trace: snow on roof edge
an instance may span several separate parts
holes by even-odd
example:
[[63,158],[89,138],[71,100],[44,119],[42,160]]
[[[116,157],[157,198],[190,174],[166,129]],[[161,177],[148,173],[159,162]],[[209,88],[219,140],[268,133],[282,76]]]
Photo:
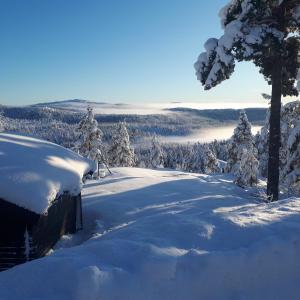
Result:
[[26,136],[14,134],[0,133],[0,198],[38,214],[44,214],[48,209],[53,201],[65,192],[69,192],[72,196],[80,193],[82,186],[82,180],[83,176],[91,171],[95,171],[95,163],[77,154],[70,150],[56,144],[38,139]]

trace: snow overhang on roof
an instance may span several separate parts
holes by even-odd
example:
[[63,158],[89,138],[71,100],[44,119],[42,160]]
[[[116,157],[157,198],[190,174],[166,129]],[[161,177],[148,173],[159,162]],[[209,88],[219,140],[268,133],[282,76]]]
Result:
[[75,195],[80,193],[82,185],[82,177],[89,172],[95,170],[95,164],[91,161],[77,154],[72,151],[55,144],[45,141],[21,135],[1,133],[0,136],[0,198],[39,214],[44,214],[50,206],[52,201],[65,192]]

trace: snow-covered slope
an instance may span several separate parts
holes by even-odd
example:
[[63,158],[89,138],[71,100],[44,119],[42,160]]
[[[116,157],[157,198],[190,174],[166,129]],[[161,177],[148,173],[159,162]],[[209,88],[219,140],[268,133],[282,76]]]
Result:
[[46,212],[50,204],[56,197],[64,192],[69,192],[76,195],[81,191],[81,181],[84,174],[95,168],[92,162],[65,148],[49,142],[29,137],[19,135],[0,133],[0,198],[32,211],[39,214]]
[[84,187],[84,231],[72,237],[65,237],[60,243],[54,253],[45,258],[28,263],[0,273],[0,299],[47,299],[104,300],[117,299],[181,299],[229,300],[242,299],[257,300],[298,299],[300,292],[300,199],[290,199],[271,204],[258,203],[250,194],[232,184],[231,178],[226,175],[211,176],[185,173],[174,171],[121,168],[113,170],[114,175],[99,182],[91,181]]

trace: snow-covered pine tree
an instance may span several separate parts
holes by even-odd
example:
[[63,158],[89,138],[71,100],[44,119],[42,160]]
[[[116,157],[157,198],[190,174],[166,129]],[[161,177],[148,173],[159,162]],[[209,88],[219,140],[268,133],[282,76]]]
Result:
[[3,132],[5,130],[5,126],[4,121],[3,114],[4,113],[0,112],[0,132]]
[[259,140],[257,146],[258,154],[259,166],[259,170],[260,174],[264,177],[267,177],[268,167],[268,154],[269,128],[269,121],[270,111],[268,108],[264,125],[261,129],[260,131]]
[[209,145],[205,144],[195,143],[192,148],[189,155],[185,165],[185,171],[192,172],[204,173],[205,174],[216,173],[220,172],[220,169],[218,161],[216,157],[209,147]]
[[75,148],[80,154],[86,157],[95,161],[98,161],[99,157],[103,154],[103,149],[102,138],[103,134],[98,125],[97,119],[95,120],[92,107],[88,106],[87,109],[87,113],[84,117],[80,122],[77,129],[78,135],[79,137],[76,143]]
[[209,144],[213,150],[214,155],[215,153],[216,158],[225,161],[227,161],[228,157],[228,150],[227,152],[228,146],[228,142],[225,140],[215,140]]
[[163,145],[163,152],[164,156],[163,159],[164,167],[167,168],[176,169],[177,165],[176,162],[176,158],[175,154],[177,147],[174,146],[176,145]]
[[125,122],[120,122],[117,126],[115,132],[112,137],[111,145],[109,151],[110,162],[112,166],[123,167],[130,167],[134,165],[134,152],[130,145],[130,141],[129,136]]
[[284,183],[287,188],[289,192],[294,193],[298,195],[300,194],[300,120],[298,124],[293,130],[292,133],[289,137],[288,142],[288,148],[289,150],[287,160],[287,164],[284,170],[285,175],[284,182]]
[[241,187],[252,186],[257,183],[258,179],[258,166],[259,164],[253,152],[253,148],[248,149],[244,147],[243,146],[241,153],[241,157],[239,165],[239,168],[236,173],[235,183]]
[[[298,101],[293,101],[286,104],[282,107],[281,112],[281,142],[282,140],[280,151],[280,168],[282,171],[285,167],[287,163],[287,158],[289,155],[290,150],[289,145],[289,137],[294,134],[294,128],[298,126],[300,118],[300,101],[296,100]],[[282,180],[284,176],[285,176],[284,171],[280,173]]]
[[191,158],[192,146],[189,144],[183,144],[177,146],[176,154],[177,158],[177,167],[178,169],[190,172],[191,170]]
[[297,76],[300,66],[299,55],[300,43],[299,39],[300,25],[300,7],[299,0],[266,0],[262,1],[252,0],[232,0],[220,12],[221,21],[225,34],[219,39],[211,38],[204,45],[206,51],[200,55],[195,65],[197,77],[206,90],[210,89],[230,77],[234,71],[236,61],[253,61],[270,85],[272,83],[272,91],[270,115],[269,151],[268,168],[268,185],[267,189],[268,197],[273,201],[278,199],[279,171],[280,125],[281,96],[298,95],[297,86]]
[[216,157],[207,144],[203,144],[205,145],[202,145],[202,154],[201,152],[202,160],[202,172],[205,174],[218,173],[221,171],[219,165],[218,161]]
[[236,174],[240,167],[240,162],[243,152],[243,148],[251,149],[253,152],[254,144],[254,138],[251,131],[251,125],[244,110],[241,110],[239,119],[237,127],[234,129],[234,133],[230,140],[228,147],[228,157],[227,164],[225,170],[226,172],[230,172]]
[[149,144],[145,144],[141,145],[137,148],[135,148],[134,153],[134,166],[141,168],[151,168],[150,161],[150,151],[148,145]]
[[[289,154],[290,150],[288,146],[288,141],[289,137],[293,132],[299,121],[300,117],[300,101],[295,101],[285,104],[281,109],[281,145],[279,154],[280,178],[280,183],[284,183],[286,174],[285,172],[287,161]],[[267,176],[268,149],[269,129],[269,112],[268,110],[265,123],[261,130],[258,146],[258,154],[260,170],[261,175],[265,177]]]
[[156,135],[155,134],[152,138],[151,142],[150,153],[150,163],[152,168],[157,168],[157,167],[162,165],[163,163],[163,157],[164,157],[162,149],[160,144],[158,140]]
[[282,122],[281,133],[282,145],[280,153],[281,161],[281,168],[282,170],[280,178],[283,186],[287,187],[289,191],[296,192],[299,196],[300,188],[300,153],[299,149],[300,145],[300,101],[294,101],[286,104],[282,109]]
[[185,170],[189,172],[203,172],[203,165],[202,150],[202,146],[199,142],[194,144],[191,150],[191,152],[189,156],[189,158],[186,164],[186,168]]

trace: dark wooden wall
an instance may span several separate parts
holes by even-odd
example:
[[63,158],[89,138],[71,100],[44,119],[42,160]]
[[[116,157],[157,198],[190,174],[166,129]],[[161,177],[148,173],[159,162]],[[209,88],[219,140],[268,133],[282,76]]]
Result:
[[[0,199],[0,272],[13,266],[45,255],[52,248],[62,235],[69,233],[73,233],[82,228],[81,195],[70,196],[67,192],[55,200],[49,208],[47,215],[39,215],[10,203]],[[25,235],[26,229],[29,235],[30,252],[29,255],[25,255]]]
[[69,233],[76,233],[76,219],[77,207],[79,204],[81,208],[81,195],[75,196],[71,196],[68,194],[63,194],[51,205],[46,216],[41,216],[38,222],[34,227],[32,233],[33,246],[36,247],[35,256],[38,257],[44,256],[55,244],[62,235]]
[[24,232],[25,234],[26,229],[30,232],[39,219],[40,216],[28,210],[22,208],[18,206],[0,199],[0,271],[7,269],[17,264],[23,263],[28,260],[25,254]]

